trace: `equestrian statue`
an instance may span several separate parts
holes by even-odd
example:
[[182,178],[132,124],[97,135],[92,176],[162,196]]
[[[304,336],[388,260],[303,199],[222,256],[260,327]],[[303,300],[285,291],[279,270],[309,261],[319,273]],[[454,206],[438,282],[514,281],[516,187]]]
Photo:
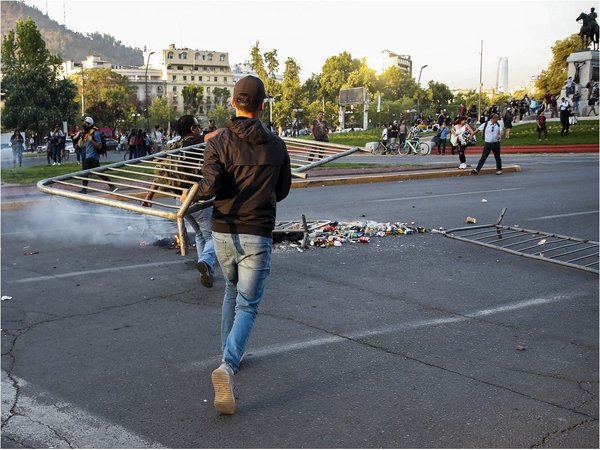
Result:
[[597,14],[592,6],[590,14],[582,12],[576,20],[578,23],[581,19],[583,22],[579,33],[582,43],[582,49],[586,50],[592,42],[593,46],[593,50],[598,50],[599,42],[599,27],[597,21],[596,22]]

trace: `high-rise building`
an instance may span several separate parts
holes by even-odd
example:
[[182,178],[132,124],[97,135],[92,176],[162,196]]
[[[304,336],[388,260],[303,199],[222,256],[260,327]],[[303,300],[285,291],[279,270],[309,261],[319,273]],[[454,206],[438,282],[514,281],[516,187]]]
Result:
[[497,75],[496,88],[496,92],[501,93],[508,93],[508,57],[500,57],[498,63]]
[[412,77],[412,61],[410,55],[400,55],[395,53],[388,50],[384,50],[381,52],[382,56],[382,70],[386,69],[393,66],[399,67],[402,71],[410,77]]

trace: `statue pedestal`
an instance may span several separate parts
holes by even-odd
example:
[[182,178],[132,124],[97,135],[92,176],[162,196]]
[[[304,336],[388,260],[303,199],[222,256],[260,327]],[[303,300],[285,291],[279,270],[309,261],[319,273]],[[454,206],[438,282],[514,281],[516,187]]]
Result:
[[[571,76],[575,82],[575,90],[580,92],[580,100],[577,108],[572,107],[575,114],[586,116],[588,112],[588,98],[590,91],[585,87],[590,81],[598,83],[599,79],[599,50],[585,50],[573,53],[567,58],[568,68],[568,76]],[[561,91],[561,97],[569,98],[569,100],[572,104],[572,95],[567,97],[565,87]]]

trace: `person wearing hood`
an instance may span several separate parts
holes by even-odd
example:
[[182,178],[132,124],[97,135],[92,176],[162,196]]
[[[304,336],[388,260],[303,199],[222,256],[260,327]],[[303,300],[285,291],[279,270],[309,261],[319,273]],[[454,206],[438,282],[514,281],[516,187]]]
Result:
[[213,209],[212,234],[217,258],[225,280],[225,292],[222,306],[221,333],[222,364],[212,372],[211,379],[215,393],[214,406],[218,414],[233,414],[235,410],[235,399],[233,393],[233,377],[237,372],[255,321],[267,278],[270,272],[272,245],[272,233],[275,226],[276,203],[287,197],[291,186],[290,160],[285,143],[268,129],[259,119],[264,107],[263,101],[266,97],[264,84],[259,78],[249,75],[239,80],[234,87],[232,102],[236,115],[207,142],[204,155],[203,174],[197,199],[206,200],[214,197]]

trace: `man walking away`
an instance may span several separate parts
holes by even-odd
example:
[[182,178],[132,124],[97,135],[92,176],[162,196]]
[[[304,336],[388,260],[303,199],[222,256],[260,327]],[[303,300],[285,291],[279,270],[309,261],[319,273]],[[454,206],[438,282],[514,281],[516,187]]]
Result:
[[[82,166],[83,170],[91,169],[100,166],[99,162],[100,158],[99,150],[101,149],[102,143],[100,133],[96,127],[94,127],[94,122],[92,118],[88,116],[83,120],[83,136],[79,141],[80,148],[84,149],[85,158]],[[119,189],[112,184],[111,184],[109,178],[103,175],[97,174],[100,178],[106,181],[111,191],[115,192]],[[87,194],[87,190],[88,180],[86,179],[82,181],[83,188],[80,193]]]
[[[330,127],[328,123],[324,118],[324,111],[318,111],[316,117],[310,125],[310,129],[315,141],[324,142],[329,142],[328,136],[330,131]],[[314,153],[310,153],[308,160],[310,163],[314,157]],[[317,146],[317,151],[319,154],[319,159],[323,159],[323,154],[319,150]]]
[[259,119],[266,94],[262,80],[253,76],[246,76],[237,82],[234,88],[232,104],[236,112],[236,117],[228,121],[226,127],[209,140],[205,150],[203,172],[198,198],[203,200],[215,197],[213,208],[213,238],[217,257],[225,279],[225,290],[222,308],[221,328],[222,364],[212,372],[211,378],[215,393],[214,406],[218,414],[233,414],[235,410],[235,400],[233,392],[233,376],[237,372],[253,327],[271,265],[272,233],[275,225],[276,203],[288,195],[291,184],[290,159],[284,142],[265,127]]
[[536,123],[538,135],[538,141],[541,141],[541,137],[543,133],[545,140],[547,140],[547,127],[545,113],[542,111],[538,116],[536,120]]
[[482,155],[477,165],[476,169],[472,170],[471,174],[478,175],[486,160],[489,155],[490,151],[493,152],[496,162],[496,175],[501,175],[503,172],[500,154],[500,143],[502,132],[502,127],[498,120],[498,114],[492,114],[488,122],[481,124],[479,128],[475,130],[473,136],[477,134],[480,130],[484,136],[484,143]]

